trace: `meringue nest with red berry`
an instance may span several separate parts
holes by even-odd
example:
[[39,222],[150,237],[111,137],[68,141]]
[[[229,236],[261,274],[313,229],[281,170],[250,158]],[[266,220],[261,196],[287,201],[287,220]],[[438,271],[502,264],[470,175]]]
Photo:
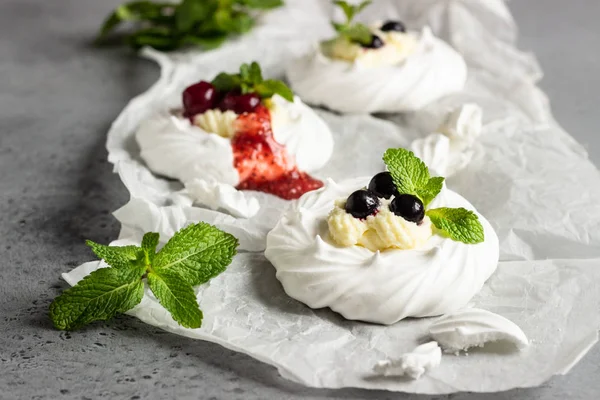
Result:
[[[257,211],[256,204],[251,205],[246,195],[237,190],[253,190],[269,193],[287,200],[297,198],[308,191],[320,188],[323,182],[308,175],[327,163],[333,151],[333,138],[326,123],[281,81],[263,79],[258,63],[243,64],[239,74],[220,73],[212,82],[202,81],[188,87],[182,94],[182,110],[162,110],[141,123],[136,135],[143,159],[154,173],[181,181],[197,202],[215,209],[223,206],[234,215],[249,217]],[[237,200],[232,201],[230,196],[235,196]]]

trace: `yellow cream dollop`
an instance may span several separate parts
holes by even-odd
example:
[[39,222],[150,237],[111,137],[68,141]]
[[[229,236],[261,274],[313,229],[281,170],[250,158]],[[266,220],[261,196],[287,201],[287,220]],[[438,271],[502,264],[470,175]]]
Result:
[[348,247],[355,245],[362,246],[372,251],[382,251],[388,249],[401,249],[405,250],[418,248],[424,246],[433,233],[430,219],[426,216],[420,224],[408,221],[401,217],[396,215],[389,210],[389,200],[382,200],[381,205],[376,215],[371,215],[364,219],[359,219],[344,211],[345,199],[337,201],[333,209],[328,216],[327,221],[331,239],[340,246]]
[[195,116],[193,120],[194,124],[209,133],[214,133],[225,138],[232,138],[235,134],[235,122],[238,115],[234,112],[230,110],[224,112],[218,109],[209,109],[203,113]]

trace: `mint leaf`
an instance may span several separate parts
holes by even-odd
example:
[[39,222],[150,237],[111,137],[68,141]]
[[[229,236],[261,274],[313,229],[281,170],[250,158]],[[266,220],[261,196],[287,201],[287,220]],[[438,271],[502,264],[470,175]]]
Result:
[[50,316],[56,328],[62,330],[73,330],[97,320],[107,320],[119,313],[128,311],[141,301],[144,291],[144,286],[140,276],[133,278],[117,269],[111,268],[102,268],[91,273],[70,289],[66,290],[50,304]]
[[248,82],[250,79],[250,66],[247,64],[245,63],[240,66],[240,77],[243,82]]
[[413,152],[402,148],[396,149],[388,149],[384,154],[383,159],[400,193],[417,195],[418,189],[425,187],[429,182],[429,171],[427,167],[419,158],[415,156]]
[[196,24],[206,20],[211,17],[211,14],[215,12],[216,4],[209,1],[187,0],[183,0],[177,8],[175,14],[175,24],[178,31],[187,32]]
[[184,327],[189,328],[200,328],[202,320],[202,313],[198,305],[194,291],[191,285],[174,271],[166,269],[167,270],[154,270],[148,274],[148,283],[150,288],[162,306],[168,310],[172,316],[174,320]]
[[240,90],[243,94],[248,93],[257,93],[262,99],[271,97],[276,94],[291,102],[294,102],[294,92],[282,81],[273,79],[263,80],[262,72],[259,64],[254,61],[251,65],[243,64],[241,65],[239,74],[220,73],[213,79],[212,83],[218,91],[225,92],[233,90]]
[[159,50],[168,51],[172,50],[180,46],[180,39],[176,36],[173,33],[168,27],[157,26],[139,30],[128,37],[128,43],[133,47],[137,49],[145,46],[149,46]]
[[426,208],[432,200],[439,194],[442,189],[445,178],[441,177],[431,177],[425,186],[416,189],[416,193],[423,203]]
[[197,45],[202,47],[207,50],[213,49],[218,47],[227,39],[227,35],[224,33],[219,34],[215,33],[210,36],[202,36],[188,35],[184,37],[183,42],[189,44]]
[[361,12],[364,8],[371,4],[371,0],[364,1],[357,5],[353,5],[341,0],[336,0],[338,1],[334,1],[334,4],[340,7],[344,13],[346,17],[346,25],[350,24],[356,15]]
[[223,92],[227,92],[239,88],[241,84],[241,79],[239,75],[235,75],[224,73],[220,73],[210,82],[214,85],[217,90]]
[[145,266],[152,266],[153,262],[159,241],[159,234],[152,232],[147,232],[143,237],[141,245],[145,258]]
[[97,257],[104,260],[109,265],[114,268],[121,269],[129,267],[131,263],[141,257],[141,248],[133,245],[127,246],[108,246],[100,244],[87,240],[86,243],[92,250]]
[[354,17],[355,13],[355,6],[352,5],[342,0],[336,0],[338,1],[334,1],[334,4],[340,7],[344,13],[346,17],[347,23],[351,22]]
[[349,27],[346,27],[341,30],[340,33],[347,38],[352,42],[368,45],[372,39],[372,34],[370,29],[366,26],[362,24],[357,23]]
[[476,244],[484,241],[484,230],[476,214],[472,211],[461,208],[437,208],[425,211],[434,225],[438,229],[452,240],[459,241],[468,244]]
[[231,19],[230,28],[234,33],[241,34],[245,33],[251,30],[254,25],[255,21],[250,15],[243,13],[234,13]]
[[256,9],[270,9],[278,7],[284,4],[282,0],[239,0],[239,3],[243,4],[251,8]]
[[249,79],[252,83],[257,84],[263,82],[263,78],[261,69],[258,63],[253,61],[249,68]]
[[231,262],[239,243],[235,237],[216,228],[206,223],[201,222],[182,229],[173,236],[155,257],[153,269],[157,272],[171,270],[180,274],[187,282],[193,286],[207,282],[208,280],[224,271]]
[[294,94],[292,90],[283,82],[278,80],[269,79],[255,86],[255,89],[261,98],[269,98],[276,94],[280,95],[282,97],[286,100],[290,102],[294,102]]
[[254,10],[265,10],[277,7],[284,3],[280,0],[182,0],[178,3],[174,2],[155,3],[151,1],[135,1],[123,4],[115,9],[105,20],[100,30],[98,43],[123,22],[132,22],[133,29],[124,36],[125,42],[137,49],[143,46],[150,46],[160,50],[173,50],[188,44],[199,45],[206,49],[217,47],[228,37],[232,35],[245,33],[253,27],[257,14]]

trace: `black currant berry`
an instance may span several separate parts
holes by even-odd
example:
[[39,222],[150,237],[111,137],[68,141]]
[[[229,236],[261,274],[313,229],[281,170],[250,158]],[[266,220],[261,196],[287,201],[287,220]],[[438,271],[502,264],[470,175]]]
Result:
[[403,23],[399,21],[390,20],[386,22],[381,26],[380,30],[384,32],[391,31],[402,32],[406,32],[406,28],[404,24]]
[[425,213],[424,206],[421,200],[416,197],[412,195],[406,194],[395,196],[394,200],[390,204],[390,209],[394,214],[403,218],[408,221],[418,223],[422,221],[424,217]]
[[350,213],[355,218],[363,219],[375,213],[380,204],[379,199],[376,194],[368,190],[361,189],[354,192],[347,199],[345,207],[346,212]]
[[375,175],[371,180],[368,186],[368,189],[375,193],[377,196],[382,197],[388,199],[397,192],[397,188],[389,172],[382,172]]
[[376,35],[372,35],[372,37],[370,43],[365,45],[364,43],[362,46],[363,48],[367,48],[376,49],[384,46],[384,43],[380,37]]

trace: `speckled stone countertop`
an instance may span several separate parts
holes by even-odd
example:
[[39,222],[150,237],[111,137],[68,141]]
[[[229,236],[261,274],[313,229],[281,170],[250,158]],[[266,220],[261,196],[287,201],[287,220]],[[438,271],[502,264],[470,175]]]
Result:
[[[0,263],[0,399],[163,399],[403,399],[407,398],[471,400],[476,399],[596,399],[600,397],[600,346],[596,346],[567,376],[554,378],[542,387],[489,395],[469,394],[430,397],[361,390],[318,390],[305,388],[282,379],[274,368],[214,344],[171,335],[126,316],[71,334],[54,330],[47,316],[47,305],[66,285],[60,278],[60,273],[92,258],[83,242],[84,238],[106,243],[117,236],[118,224],[109,213],[126,202],[128,194],[106,160],[105,137],[108,127],[130,98],[145,90],[157,77],[159,68],[124,49],[96,49],[87,44],[102,19],[121,0],[51,0],[1,0],[0,5]],[[534,50],[546,74],[542,86],[551,99],[556,119],[587,148],[593,161],[600,165],[600,114],[597,110],[600,99],[600,57],[598,52],[600,3],[596,0],[550,1],[516,0],[509,4],[521,28],[521,48]]]

